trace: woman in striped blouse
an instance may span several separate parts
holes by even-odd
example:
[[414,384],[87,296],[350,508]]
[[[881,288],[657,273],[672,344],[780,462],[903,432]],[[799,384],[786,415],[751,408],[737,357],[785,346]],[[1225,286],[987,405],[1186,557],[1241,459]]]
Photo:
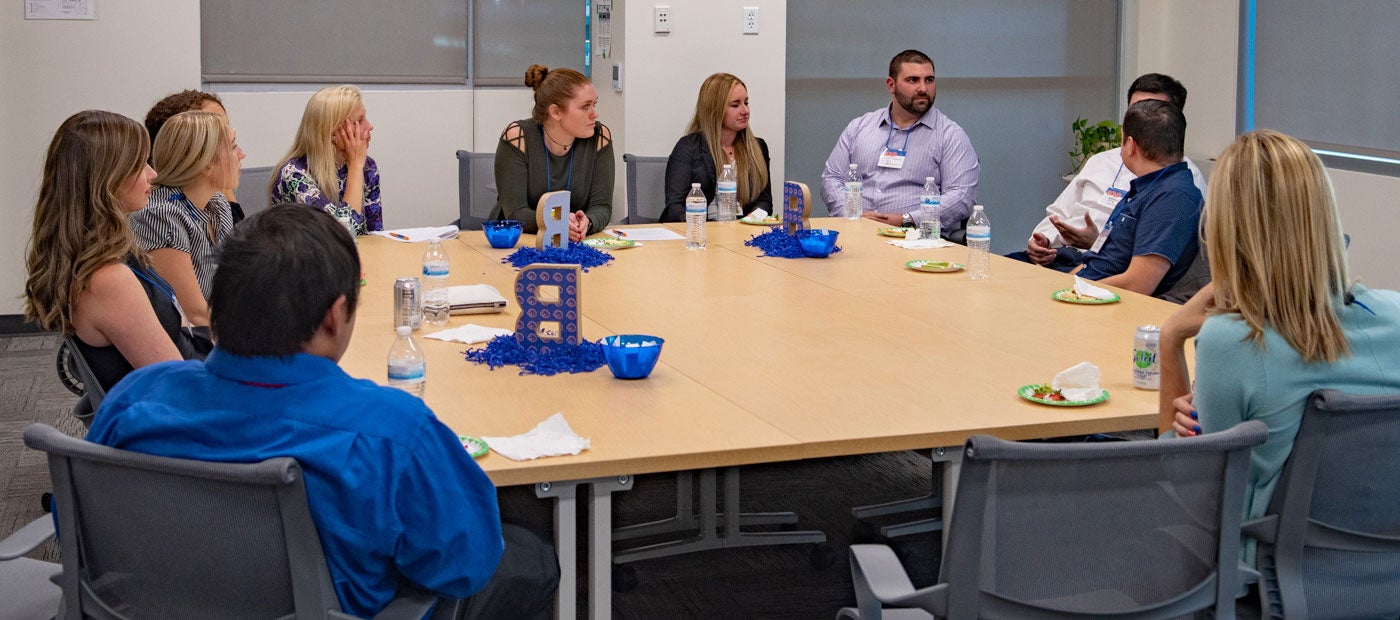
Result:
[[154,164],[157,174],[149,201],[145,209],[131,215],[130,222],[139,244],[149,254],[152,266],[173,288],[186,319],[194,326],[207,326],[209,322],[208,298],[217,261],[219,242],[232,230],[233,222],[229,204],[219,188],[236,186],[243,154],[237,145],[234,133],[220,115],[201,111],[189,111],[170,117],[154,140]]

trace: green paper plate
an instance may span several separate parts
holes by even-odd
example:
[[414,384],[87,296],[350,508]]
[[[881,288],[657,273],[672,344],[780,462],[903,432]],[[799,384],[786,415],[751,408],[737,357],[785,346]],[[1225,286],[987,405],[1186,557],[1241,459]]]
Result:
[[585,239],[581,242],[587,246],[597,249],[622,249],[636,247],[636,242],[630,240],[611,237],[594,238]]
[[738,219],[739,222],[743,224],[761,226],[776,226],[782,223],[780,218],[774,218],[770,216],[770,218],[763,220],[756,220],[745,218]]
[[488,453],[490,449],[487,443],[480,438],[462,435],[458,435],[463,447],[465,448],[473,458],[480,458]]
[[1072,289],[1067,288],[1056,291],[1051,295],[1052,299],[1066,303],[1078,304],[1097,305],[1115,303],[1121,300],[1120,296],[1114,293],[1111,298],[1105,299],[1077,299],[1064,296],[1065,294],[1070,293]]
[[905,262],[905,266],[910,269],[917,271],[938,273],[955,272],[964,269],[963,265],[959,263],[948,261],[939,261],[924,259],[916,259]]
[[1077,401],[1056,401],[1035,397],[1033,395],[1034,389],[1044,384],[1030,384],[1019,387],[1018,395],[1022,398],[1032,402],[1046,405],[1064,407],[1076,407],[1097,404],[1109,400],[1109,391],[1103,390],[1100,396],[1093,399]]

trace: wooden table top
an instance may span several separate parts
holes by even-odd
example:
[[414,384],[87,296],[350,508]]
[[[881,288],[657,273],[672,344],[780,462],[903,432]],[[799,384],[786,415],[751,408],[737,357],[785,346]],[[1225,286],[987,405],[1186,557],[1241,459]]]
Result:
[[[617,381],[606,368],[580,375],[520,376],[513,366],[492,371],[464,360],[465,345],[422,338],[436,328],[414,332],[429,361],[426,400],[442,420],[463,435],[514,435],[558,411],[593,445],[580,455],[514,463],[493,452],[478,462],[499,486],[962,444],[970,434],[987,433],[1014,440],[1154,427],[1157,393],[1132,388],[1130,366],[1134,328],[1164,322],[1176,305],[1121,290],[1121,303],[1077,306],[1052,300],[1050,293],[1073,285],[1071,276],[993,256],[990,280],[971,281],[965,272],[921,273],[903,267],[917,257],[966,263],[966,247],[912,251],[885,244],[875,221],[820,218],[812,225],[840,231],[841,251],[826,259],[765,258],[742,242],[767,229],[735,223],[709,223],[709,249],[688,252],[680,241],[646,242],[640,247],[614,251],[615,261],[584,274],[581,287],[584,338],[592,340],[614,333],[647,333],[667,339],[657,368],[647,380]],[[385,382],[385,356],[394,337],[391,327],[393,278],[418,273],[426,246],[372,237],[359,241],[366,276],[354,339],[341,365],[353,375]],[[453,316],[448,328],[467,323],[512,329],[519,309],[512,295],[515,270],[499,261],[513,250],[490,249],[480,231],[465,232],[447,245],[453,284],[491,283],[512,301],[503,314]],[[1056,373],[1084,360],[1100,367],[1109,401],[1080,408],[1049,407],[1024,401],[1015,392],[1022,384],[1048,382]]]

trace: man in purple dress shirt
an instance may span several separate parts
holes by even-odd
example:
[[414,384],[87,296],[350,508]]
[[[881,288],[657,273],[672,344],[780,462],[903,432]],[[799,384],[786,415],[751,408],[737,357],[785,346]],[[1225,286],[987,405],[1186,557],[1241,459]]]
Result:
[[891,60],[886,84],[892,97],[890,105],[856,118],[845,128],[826,163],[822,178],[822,194],[831,215],[844,215],[846,210],[844,184],[851,164],[856,164],[861,178],[865,217],[893,225],[914,225],[921,219],[918,209],[926,176],[934,179],[941,195],[941,229],[945,236],[962,231],[975,203],[979,172],[978,158],[965,131],[933,106],[936,94],[934,64],[928,56],[916,50],[905,50]]

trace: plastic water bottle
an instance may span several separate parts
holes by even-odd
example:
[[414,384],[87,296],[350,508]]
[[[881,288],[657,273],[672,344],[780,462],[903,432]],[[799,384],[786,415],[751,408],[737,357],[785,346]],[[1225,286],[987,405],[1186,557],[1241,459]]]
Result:
[[424,284],[423,305],[423,320],[430,325],[442,325],[447,322],[449,313],[449,304],[447,292],[450,266],[447,255],[439,240],[432,240],[424,255],[422,271]]
[[845,184],[846,205],[845,203],[844,218],[851,220],[859,220],[863,212],[862,195],[862,185],[856,163],[851,163]]
[[687,249],[705,249],[707,239],[705,226],[707,211],[707,203],[699,183],[692,183],[690,191],[686,199],[686,241],[685,245]]
[[926,177],[920,204],[920,239],[939,239],[941,232],[940,218],[941,214],[941,197],[938,193],[939,189],[933,177]]
[[976,280],[989,278],[989,258],[991,238],[991,227],[987,216],[982,205],[974,205],[974,211],[967,224],[966,233],[966,239],[969,250],[968,267],[970,278]]
[[388,354],[388,386],[401,389],[420,398],[423,398],[426,382],[426,360],[421,350],[416,345],[411,336],[411,326],[398,326],[396,330],[397,337]]
[[718,206],[717,221],[735,221],[738,217],[740,210],[737,197],[737,183],[735,173],[732,164],[725,164],[717,180],[717,198]]

